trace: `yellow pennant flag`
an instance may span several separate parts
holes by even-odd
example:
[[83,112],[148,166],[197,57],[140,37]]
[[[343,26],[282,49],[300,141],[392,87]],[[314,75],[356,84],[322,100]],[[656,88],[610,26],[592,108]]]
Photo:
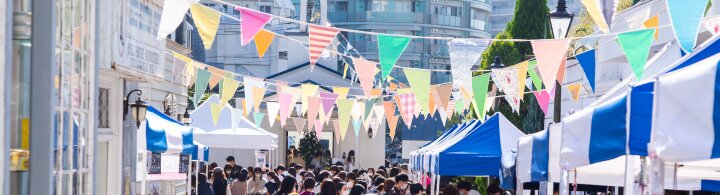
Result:
[[302,95],[302,102],[301,113],[304,114],[307,112],[308,108],[308,97],[311,96],[315,96],[315,94],[319,86],[312,84],[311,84],[306,83],[301,85]]
[[646,28],[656,28],[654,36],[655,41],[656,40],[658,40],[659,32],[658,28],[657,30],[659,23],[659,16],[657,15],[655,16],[654,16],[644,22],[643,25]]
[[243,107],[243,116],[247,116],[248,112],[248,108],[246,106],[246,99],[242,98],[240,98],[242,109]]
[[346,99],[349,92],[349,88],[347,87],[333,87],[333,93],[337,94],[338,95],[337,99]]
[[262,29],[255,35],[254,39],[257,51],[259,58],[262,58],[273,41],[275,36],[275,34],[271,32],[264,29]]
[[220,104],[223,105],[229,101],[234,95],[236,91],[240,84],[239,82],[231,78],[224,77],[223,84],[221,90],[222,94],[221,92]]
[[221,112],[224,107],[224,104],[220,104],[210,103],[211,109],[211,115],[213,120],[213,124],[217,124],[219,117],[219,116]]
[[529,61],[524,61],[517,65],[518,75],[518,84],[519,94],[518,92],[519,97],[517,98],[522,101],[523,99],[526,86],[525,86],[527,75]]
[[605,19],[605,17],[602,8],[600,4],[601,1],[595,0],[581,0],[582,4],[585,6],[588,13],[601,30],[606,33],[609,32],[609,27]]
[[203,42],[204,46],[206,50],[211,48],[217,32],[219,26],[221,15],[219,12],[211,8],[205,6],[199,3],[195,3],[190,7],[190,11],[194,21],[195,26],[198,28],[199,34]]
[[253,87],[251,87],[253,98],[253,102],[254,110],[257,112],[259,112],[261,103],[264,98],[265,93],[266,89],[262,87],[251,86]]
[[581,89],[582,83],[572,83],[574,84],[569,84],[567,87],[571,94],[573,101],[578,101],[579,97],[580,87]]
[[348,63],[344,63],[343,77],[342,75],[343,80],[345,77],[346,79],[347,71],[349,67]]

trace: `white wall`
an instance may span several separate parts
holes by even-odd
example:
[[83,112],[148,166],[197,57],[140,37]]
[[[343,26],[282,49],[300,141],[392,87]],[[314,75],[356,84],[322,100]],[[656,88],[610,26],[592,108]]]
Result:
[[420,149],[420,147],[430,142],[431,141],[417,140],[403,140],[402,143],[402,159],[409,159],[410,157],[410,152],[416,151],[416,150]]

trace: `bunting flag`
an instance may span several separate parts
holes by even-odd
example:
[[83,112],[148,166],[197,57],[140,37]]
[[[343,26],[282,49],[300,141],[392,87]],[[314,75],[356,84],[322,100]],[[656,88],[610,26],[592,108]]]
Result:
[[192,5],[200,0],[180,0],[178,1],[165,1],[163,5],[163,9],[161,15],[160,22],[158,26],[158,30],[156,38],[160,40],[166,39],[169,34],[174,32],[177,28],[184,20],[185,15],[188,11]]
[[278,99],[278,101],[280,105],[280,121],[282,128],[283,126],[284,128],[286,119],[290,116],[290,113],[292,108],[297,101],[297,97],[295,95],[288,93],[282,92],[278,94],[279,101]]
[[658,30],[659,22],[659,17],[660,16],[656,15],[643,22],[643,26],[646,28],[652,28],[656,29],[655,33],[654,34],[654,40],[658,40],[659,34],[659,28]]
[[466,107],[462,99],[458,98],[459,99],[455,99],[454,102],[455,108],[455,112],[460,113],[458,114],[463,114],[465,110],[465,106]]
[[370,96],[373,83],[377,69],[375,62],[374,62],[359,58],[351,58],[353,59],[353,63],[357,72],[359,80],[362,88],[366,96]]
[[641,80],[644,72],[646,62],[648,58],[650,48],[652,44],[655,29],[643,29],[640,30],[622,33],[617,35],[618,40],[635,75],[637,80]]
[[220,105],[224,105],[231,99],[232,99],[236,91],[240,84],[239,82],[233,79],[225,77],[223,81],[224,84],[221,87],[221,91],[219,103]]
[[302,105],[297,104],[293,107],[296,107],[294,108],[296,115],[296,116],[300,117],[304,115],[304,114],[301,113],[302,107]]
[[256,48],[257,52],[259,58],[262,59],[264,55],[274,40],[275,34],[269,31],[263,29],[256,34],[254,38]]
[[408,45],[411,40],[411,38],[388,35],[379,34],[377,37],[378,45],[379,61],[381,65],[382,77],[380,78],[385,79],[389,75],[393,68],[393,67]]
[[565,75],[567,60],[567,58],[563,58],[562,60],[556,76],[556,80],[560,83],[563,83]]
[[[369,126],[374,129],[373,133],[377,133],[378,127],[379,124],[377,124],[374,122],[380,123],[383,116],[385,112],[384,105],[386,103],[382,102],[384,104],[382,105],[377,106],[373,109],[374,117],[370,117],[372,118]],[[392,106],[392,103],[390,103],[390,106]]]
[[277,94],[278,93],[283,92],[283,87],[287,87],[287,82],[278,80],[275,84]]
[[261,128],[262,122],[264,120],[265,114],[261,112],[255,112],[253,113],[255,125],[259,128]]
[[541,91],[535,91],[534,94],[543,112],[547,115],[548,113],[548,108],[549,104],[550,96],[547,91],[548,90],[543,90]]
[[413,93],[405,93],[403,94],[398,94],[395,99],[396,103],[401,115],[403,120],[407,127],[411,126],[414,114],[415,114],[416,102],[415,94]]
[[[234,108],[233,108],[229,111],[231,111],[231,128],[234,129],[238,128],[238,124],[242,121],[243,115],[242,117],[243,111],[242,109]],[[212,110],[211,111],[212,113]]]
[[475,40],[457,39],[453,39],[448,42],[451,65],[451,71],[454,88],[460,90],[465,89],[469,94],[473,94],[471,81],[472,77],[472,73],[471,69],[482,55],[484,51],[490,44],[490,40]]
[[518,71],[514,68],[504,68],[502,69],[496,69],[492,70],[491,75],[492,79],[497,87],[506,94],[504,97],[508,104],[511,106],[512,110],[519,113],[520,104],[520,100],[518,92],[521,90],[518,89]]
[[[323,130],[323,127],[324,123],[322,121],[318,120],[317,119],[314,123],[314,127],[316,134],[316,135],[320,136]],[[335,130],[338,131],[339,127],[338,128],[337,121],[338,120],[333,120],[334,124],[336,124],[334,127]],[[337,131],[336,134],[340,135],[339,134]],[[337,135],[336,136],[337,139]]]
[[224,107],[225,106],[221,104],[217,104],[210,102],[211,110],[211,116],[213,120],[213,124],[217,124],[218,120],[219,120],[220,114],[222,110]]
[[490,75],[488,74],[484,74],[472,78],[472,85],[474,94],[474,98],[475,102],[473,103],[475,111],[478,117],[482,120],[484,120],[485,116],[484,112],[485,108],[486,94],[487,94],[490,77]]
[[371,89],[371,92],[369,97],[380,97],[378,96],[382,95],[382,89],[378,88],[373,88],[375,89]]
[[392,103],[393,102],[383,102],[384,111],[385,115],[385,118],[388,120],[393,117],[395,112],[395,108]]
[[450,95],[452,91],[452,85],[435,85],[434,88],[435,89],[438,96],[438,100],[442,106],[442,108],[447,109],[449,106]]
[[319,87],[319,86],[313,84],[307,83],[305,83],[301,85],[302,95],[302,105],[301,109],[302,109],[299,115],[303,115],[307,112],[308,108],[308,97],[313,96],[315,96],[316,92]]
[[280,104],[277,102],[266,102],[266,106],[268,114],[268,119],[270,127],[272,128],[277,118],[277,114],[278,114],[280,108]]
[[535,88],[534,90],[538,90],[542,89],[542,80],[535,69],[537,66],[537,61],[533,60],[531,61],[529,61],[529,66],[528,73],[530,76],[533,84]]
[[518,99],[522,101],[524,97],[526,80],[528,71],[528,67],[529,65],[528,61],[524,61],[517,65],[517,77],[518,95]]
[[569,84],[567,87],[569,91],[574,102],[577,102],[579,98],[579,94],[582,83],[572,83],[574,84]]
[[191,5],[190,10],[195,26],[197,29],[206,50],[210,49],[212,45],[216,35],[219,26],[221,15],[217,10],[210,8],[198,3]]
[[338,94],[333,93],[321,92],[319,94],[322,99],[322,106],[323,112],[327,115],[329,115],[332,111],[337,99],[338,95]]
[[178,59],[184,62],[185,62],[185,77],[183,83],[184,85],[189,87],[192,83],[195,76],[196,67],[193,65],[194,61],[189,57],[179,53],[172,51],[173,55]]
[[254,93],[253,87],[263,87],[264,89],[264,84],[265,84],[262,80],[258,78],[254,78],[249,76],[245,76],[243,79],[244,83],[244,91],[243,89],[245,99],[246,101],[246,111],[249,112],[253,107],[254,109],[254,102],[255,104],[254,98],[253,91]]
[[355,100],[351,99],[340,99],[342,100],[337,100],[338,110],[338,120],[340,124],[339,125],[342,138],[343,140],[345,137],[346,133],[349,122],[350,116]]
[[262,101],[264,98],[266,88],[264,87],[260,87],[250,86],[251,90],[252,90],[253,100],[253,109],[257,112],[261,111],[260,110],[260,105]]
[[372,132],[371,133],[369,128],[368,130],[368,134],[373,136],[371,136],[371,138],[375,138],[379,129],[380,125],[382,122],[381,118],[380,117],[376,117],[372,119],[370,123],[370,127],[372,130]]
[[309,41],[309,56],[311,68],[314,68],[314,66],[323,52],[332,41],[339,32],[339,29],[331,27],[320,26],[316,25],[308,25]]
[[241,25],[241,47],[249,43],[255,36],[256,45],[258,42],[257,37],[261,35],[263,31],[263,27],[269,22],[272,17],[271,15],[261,12],[250,9],[238,6],[234,9],[240,13]]
[[426,113],[432,113],[429,107],[430,103],[429,97],[430,89],[430,78],[431,72],[428,70],[409,68],[403,68],[404,71],[411,88],[415,94],[416,100],[420,105],[422,110]]
[[429,102],[429,110],[430,108],[429,116],[434,116],[435,111],[437,110],[439,106],[438,105],[439,98],[435,89],[431,87],[430,89]]
[[322,99],[318,97],[308,97],[309,109],[308,107],[307,115],[308,125],[308,129],[312,129],[316,119],[318,116],[319,111],[321,107],[320,106]]
[[365,99],[363,110],[364,110],[363,117],[365,119],[367,119],[372,112],[372,110],[375,106],[376,102],[377,102],[378,98],[371,98],[366,100]]
[[332,120],[332,122],[334,133],[333,132],[335,139],[335,143],[339,145],[341,140],[343,140],[343,139],[339,130],[340,128],[339,121],[337,120]]
[[195,108],[197,108],[199,103],[203,96],[207,88],[211,73],[205,70],[201,69],[197,69],[197,74],[195,84],[195,92],[192,100]]
[[349,67],[349,64],[348,63],[344,63],[343,73],[342,78],[345,79],[347,75],[347,71]]
[[349,93],[349,88],[347,87],[333,87],[333,93],[338,94],[337,99],[347,99],[348,91]]
[[585,7],[588,13],[594,21],[603,32],[608,33],[610,24],[612,24],[612,18],[617,5],[617,0],[582,0],[581,2]]
[[292,118],[297,132],[300,133],[300,132],[304,132],[305,122],[306,124],[306,119],[300,118]]
[[366,103],[358,100],[356,100],[353,107],[351,111],[351,115],[352,119],[361,119],[362,117],[362,113],[364,109]]
[[247,106],[246,101],[244,98],[240,98],[240,100],[242,108],[243,113],[242,114],[243,116],[247,116],[249,111]]
[[449,117],[453,116],[453,115],[455,112],[455,101],[449,101],[448,106],[445,111],[447,115],[445,116]]
[[590,50],[577,55],[576,56],[577,61],[578,61],[583,69],[584,72],[593,91],[595,90],[595,62],[596,64],[595,57],[595,49]]
[[393,92],[397,89],[398,85],[394,83],[390,83],[389,86],[389,92]]
[[389,135],[392,141],[393,140],[394,140],[395,135],[399,117],[397,116],[393,116],[389,118],[388,118],[387,122],[388,122],[389,131]]
[[226,72],[224,70],[211,66],[207,66],[207,72],[208,70],[211,74],[211,76],[209,82],[209,89],[211,90],[217,86],[222,79],[223,81],[223,77],[220,75],[222,75]]
[[540,71],[540,75],[544,84],[545,84],[546,88],[550,89],[554,88],[557,77],[557,73],[562,62],[565,57],[570,43],[570,39],[554,39],[550,40],[532,40],[531,44],[537,60],[537,64]]
[[692,52],[696,42],[700,24],[704,15],[707,2],[707,0],[697,0],[693,1],[677,0],[666,0],[668,11],[674,32],[679,43],[683,50],[687,53]]
[[359,136],[359,134],[362,124],[362,120],[358,119],[354,119],[356,120],[352,120],[355,136]]

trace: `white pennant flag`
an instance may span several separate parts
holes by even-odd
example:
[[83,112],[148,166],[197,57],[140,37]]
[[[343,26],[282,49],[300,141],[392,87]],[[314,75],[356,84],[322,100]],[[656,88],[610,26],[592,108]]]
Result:
[[266,102],[266,105],[268,114],[268,118],[270,126],[271,127],[272,127],[275,121],[279,111],[280,107],[279,103],[275,102]]

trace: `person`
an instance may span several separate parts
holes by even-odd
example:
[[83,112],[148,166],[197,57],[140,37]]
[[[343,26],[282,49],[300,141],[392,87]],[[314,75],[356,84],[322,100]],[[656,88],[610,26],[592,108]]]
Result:
[[385,182],[385,178],[381,176],[377,176],[373,181],[371,186],[373,186],[368,190],[372,193],[380,193],[382,191],[382,187],[379,186],[381,185]]
[[393,189],[396,184],[396,183],[393,179],[389,178],[391,179],[386,179],[384,183],[382,184],[383,188],[382,189],[381,194],[389,194]]
[[246,169],[242,169],[241,171],[234,176],[235,180],[230,184],[230,189],[231,195],[246,195],[248,191],[247,179],[248,177],[248,172]]
[[334,183],[337,190],[337,192],[335,192],[339,195],[343,195],[343,191],[344,189],[343,187],[345,184],[344,180],[338,177],[334,177],[332,180]]
[[282,165],[278,165],[275,171],[276,171],[277,175],[282,183],[283,179],[284,181],[284,177],[290,176],[286,173],[286,168]]
[[348,156],[343,160],[345,160],[344,163],[345,171],[353,171],[351,170],[355,169],[355,152],[354,150],[350,150],[348,153]]
[[217,168],[213,169],[212,184],[212,188],[214,193],[220,195],[224,195],[226,194],[227,186],[227,179],[224,174],[222,169],[218,167]]
[[349,195],[360,195],[364,194],[366,190],[365,189],[362,185],[356,184],[358,185],[354,185],[349,191]]
[[480,194],[477,190],[473,189],[471,183],[467,181],[463,180],[457,183],[457,187],[461,195],[480,195]]
[[[316,181],[323,181],[331,176],[330,172],[324,170],[318,173],[317,177]],[[317,182],[315,187],[313,190],[314,193],[319,194],[322,188],[321,185],[322,182]]]
[[349,172],[351,173],[348,173],[345,180],[346,184],[344,187],[347,189],[345,190],[349,190],[356,184],[357,176],[355,173]]
[[235,179],[235,177],[242,169],[242,167],[238,166],[237,165],[234,156],[227,156],[226,159],[227,164],[226,164],[225,168],[227,168],[225,171],[228,176],[233,179]]
[[295,192],[296,181],[294,177],[290,176],[286,176],[284,180],[281,183],[280,188],[276,193],[275,191],[274,195],[287,195],[291,194]]
[[263,178],[262,177],[262,170],[258,168],[257,168],[253,170],[253,175],[251,179],[248,183],[248,193],[252,195],[252,194],[263,193],[265,192],[264,187],[265,189],[266,183],[267,181]]
[[389,195],[405,195],[408,189],[409,176],[403,173],[396,175],[395,178],[395,184],[391,191],[388,192]]
[[318,195],[337,195],[337,189],[335,184],[332,180],[328,179],[327,179],[323,181],[320,186],[321,188],[320,193],[319,191]]
[[215,195],[215,193],[214,193],[210,183],[209,184],[207,178],[204,173],[199,173],[197,179],[197,184],[196,195]]
[[370,177],[375,176],[376,173],[374,168],[368,168],[367,171],[367,173]]
[[410,184],[410,194],[413,195],[422,195],[423,193],[423,186],[421,184],[417,183],[412,183],[414,184]]
[[269,181],[265,184],[265,188],[266,188],[268,194],[274,194],[280,186],[281,182],[277,176],[275,172],[269,172],[267,176],[267,177]]
[[285,175],[288,176],[292,176],[296,178],[297,179],[296,175],[297,173],[296,168],[295,170],[294,166],[290,166],[289,169],[288,167]]
[[343,182],[345,181],[347,177],[347,173],[345,171],[341,171],[336,175],[335,176],[340,178]]
[[332,176],[336,176],[339,172],[339,169],[337,165],[332,165],[329,170],[330,170],[330,172]]
[[303,192],[298,195],[315,195],[315,193],[313,191],[315,184],[316,183],[314,179],[310,178],[306,178],[303,182]]
[[408,174],[409,176],[410,172],[408,168],[408,164],[403,163],[403,164],[400,165],[400,172],[406,174]]
[[426,174],[424,174],[421,178],[421,182],[424,182],[425,187],[426,186],[430,186],[431,182],[430,172],[426,172]]
[[459,191],[457,187],[451,184],[449,184],[443,188],[443,190],[442,194],[445,195],[460,195]]
[[314,168],[321,168],[323,167],[322,162],[322,154],[321,152],[317,152],[314,156],[315,157],[311,160],[310,165],[311,166]]
[[394,177],[398,175],[399,173],[400,175],[400,170],[397,168],[394,167],[390,169],[389,175],[390,177]]
[[504,190],[498,185],[500,184],[494,183],[496,184],[491,184],[487,189],[487,193],[490,195],[499,195],[503,194]]

